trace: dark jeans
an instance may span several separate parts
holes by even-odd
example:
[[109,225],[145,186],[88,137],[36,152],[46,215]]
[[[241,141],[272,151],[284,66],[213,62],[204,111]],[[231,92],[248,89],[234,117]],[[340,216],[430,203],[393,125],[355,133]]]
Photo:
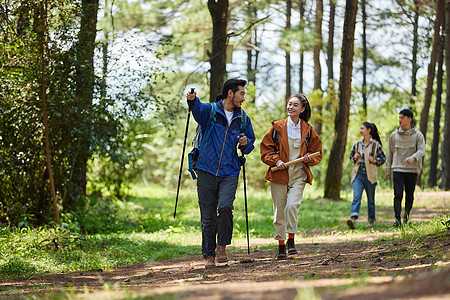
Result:
[[215,256],[216,240],[217,235],[217,244],[222,246],[231,244],[233,228],[233,204],[238,183],[238,177],[219,177],[200,170],[198,171],[197,188],[201,215],[202,233],[202,253],[204,257]]
[[409,220],[411,210],[413,205],[414,199],[414,195],[415,187],[417,179],[417,174],[413,173],[393,172],[394,194],[394,208],[395,218],[400,224],[401,218],[401,207],[403,195],[403,191],[405,191],[405,212],[404,219]]

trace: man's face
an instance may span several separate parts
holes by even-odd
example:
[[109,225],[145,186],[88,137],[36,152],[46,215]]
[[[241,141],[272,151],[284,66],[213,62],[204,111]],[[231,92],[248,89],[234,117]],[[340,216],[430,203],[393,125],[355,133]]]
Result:
[[241,108],[242,104],[245,100],[245,96],[246,92],[245,88],[241,86],[239,86],[239,89],[233,94],[232,98],[232,102],[235,108]]
[[409,128],[411,125],[412,118],[409,117],[402,114],[400,114],[399,117],[399,126],[402,128]]

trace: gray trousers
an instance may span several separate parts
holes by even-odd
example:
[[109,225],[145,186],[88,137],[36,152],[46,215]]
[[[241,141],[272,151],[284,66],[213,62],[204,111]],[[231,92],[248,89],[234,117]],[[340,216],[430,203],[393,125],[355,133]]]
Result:
[[231,244],[233,228],[233,204],[238,183],[238,177],[219,177],[198,169],[197,190],[201,215],[202,235],[202,253],[205,258],[216,255],[216,235],[217,237],[217,244],[222,246]]

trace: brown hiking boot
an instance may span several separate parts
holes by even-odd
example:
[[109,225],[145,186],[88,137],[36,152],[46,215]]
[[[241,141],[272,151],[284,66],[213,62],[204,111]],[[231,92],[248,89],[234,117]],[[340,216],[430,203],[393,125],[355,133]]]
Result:
[[206,258],[205,259],[205,268],[215,267],[215,258],[214,256],[210,256]]
[[217,245],[217,262],[219,263],[223,263],[228,261],[228,258],[226,252],[226,246],[223,246]]

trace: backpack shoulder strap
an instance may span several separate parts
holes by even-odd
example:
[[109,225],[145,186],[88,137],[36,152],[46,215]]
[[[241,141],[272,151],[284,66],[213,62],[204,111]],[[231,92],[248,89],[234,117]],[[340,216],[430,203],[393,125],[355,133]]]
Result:
[[214,101],[212,104],[211,112],[208,121],[207,128],[204,138],[203,136],[199,144],[202,145],[208,138],[215,124],[216,120],[216,115],[215,117],[216,109],[216,104]]
[[240,132],[243,132],[246,126],[247,116],[244,110],[242,109],[241,108],[242,114],[242,118],[240,126]]
[[375,153],[377,142],[375,139],[374,142],[372,144],[372,150],[370,156],[373,157]]
[[274,144],[274,152],[269,155],[271,155],[279,153],[279,133],[274,127],[273,129],[272,136],[272,140]]
[[305,139],[306,149],[306,153],[308,153],[309,144],[311,137],[311,129],[310,129]]

